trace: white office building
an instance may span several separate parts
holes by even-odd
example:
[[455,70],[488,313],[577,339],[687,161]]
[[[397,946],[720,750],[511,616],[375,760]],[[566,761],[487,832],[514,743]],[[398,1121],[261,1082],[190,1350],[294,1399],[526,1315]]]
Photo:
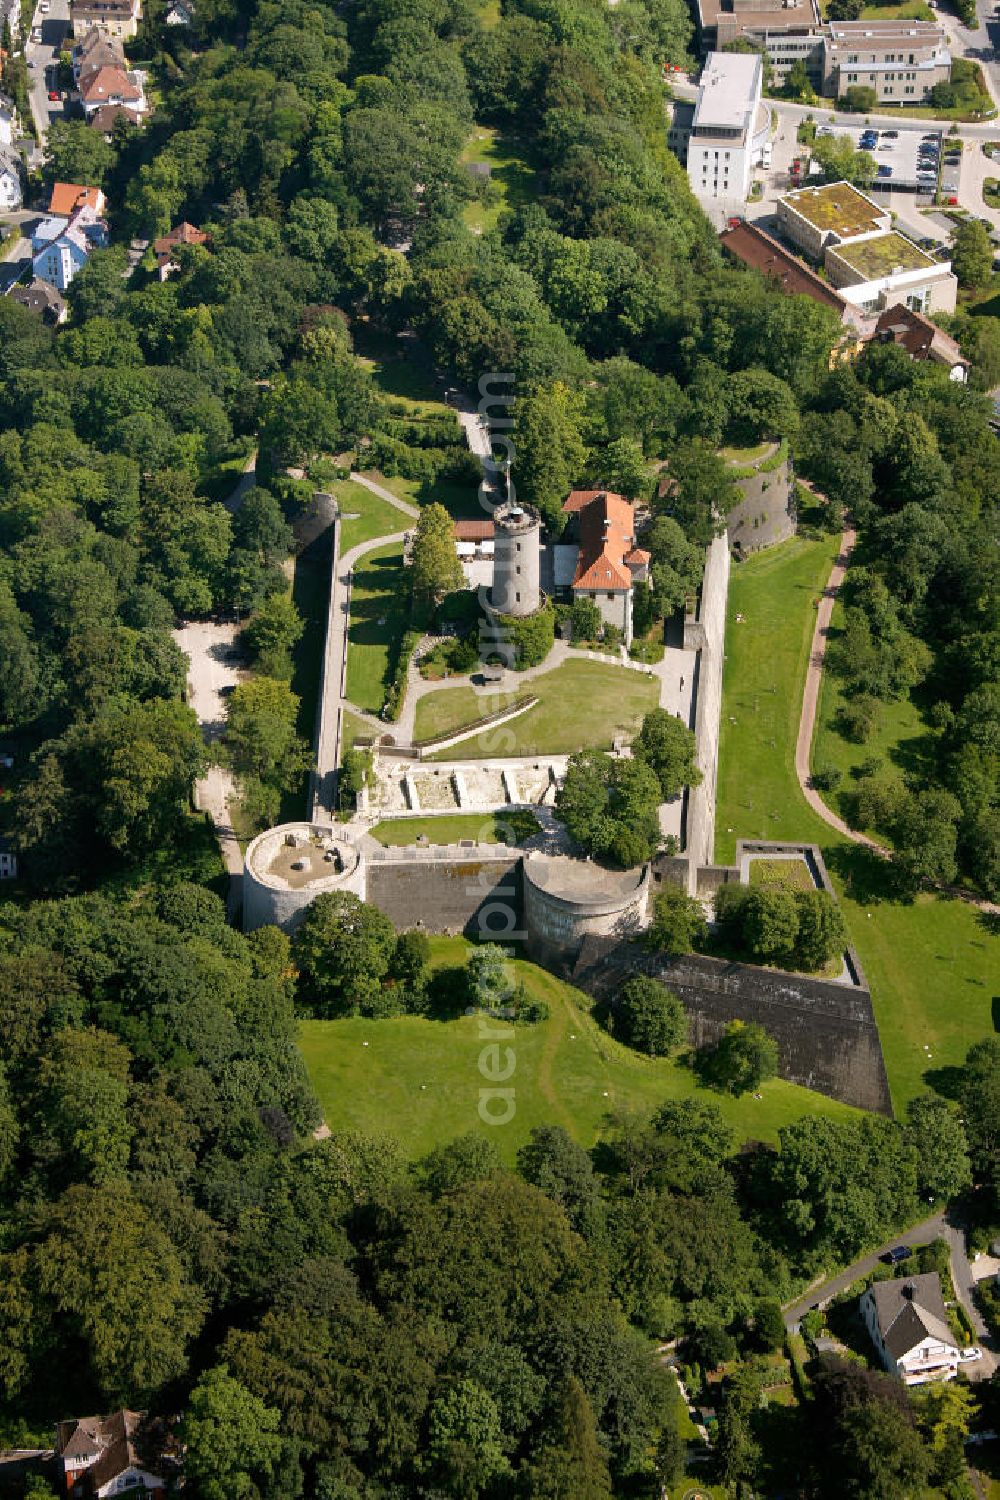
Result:
[[712,52],[707,57],[694,110],[686,130],[672,130],[669,143],[685,163],[693,191],[700,201],[739,210],[748,197],[752,168],[764,161],[770,133],[770,111],[761,101],[763,69],[761,55]]

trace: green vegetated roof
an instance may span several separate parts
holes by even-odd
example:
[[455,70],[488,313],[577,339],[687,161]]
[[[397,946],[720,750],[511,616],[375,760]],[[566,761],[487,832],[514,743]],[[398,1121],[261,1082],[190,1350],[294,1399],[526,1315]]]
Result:
[[802,217],[819,229],[832,231],[842,236],[848,236],[869,233],[878,228],[884,213],[849,182],[842,181],[814,187],[807,186],[789,193],[786,200]]
[[835,246],[835,253],[866,280],[873,280],[898,270],[913,271],[938,264],[904,236],[895,232],[889,232],[869,239],[846,245]]

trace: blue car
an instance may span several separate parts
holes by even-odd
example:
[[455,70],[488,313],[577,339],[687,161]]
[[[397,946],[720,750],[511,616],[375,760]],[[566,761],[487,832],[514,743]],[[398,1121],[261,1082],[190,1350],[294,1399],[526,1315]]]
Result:
[[879,165],[877,169],[877,177],[884,179],[892,177],[892,168],[887,165]]

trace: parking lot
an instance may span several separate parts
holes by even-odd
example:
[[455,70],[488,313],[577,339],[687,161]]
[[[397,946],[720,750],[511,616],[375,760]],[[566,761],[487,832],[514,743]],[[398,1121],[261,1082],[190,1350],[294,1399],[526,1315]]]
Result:
[[946,195],[957,195],[961,170],[961,153],[958,144],[937,132],[922,129],[919,125],[876,130],[872,127],[837,128],[835,134],[846,134],[856,148],[868,150],[875,160],[878,174],[874,188],[905,189],[932,196],[936,186],[936,162],[942,160],[941,191]]

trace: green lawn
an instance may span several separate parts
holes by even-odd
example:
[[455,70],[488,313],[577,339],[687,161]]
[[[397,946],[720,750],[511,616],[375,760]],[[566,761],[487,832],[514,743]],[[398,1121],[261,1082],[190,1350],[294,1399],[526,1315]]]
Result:
[[814,891],[816,887],[808,866],[802,859],[767,859],[754,857],[749,864],[749,886],[774,890],[793,891]]
[[[415,717],[415,739],[419,742],[469,726],[488,714],[500,711],[516,699],[518,694],[514,692],[477,696],[470,686],[461,686],[430,692],[418,700]],[[525,686],[533,690],[532,683]]]
[[357,545],[383,535],[395,534],[411,527],[413,523],[406,514],[364,487],[352,481],[342,481],[334,485],[334,493],[343,513],[347,518],[341,523],[340,554],[344,554]]
[[961,1062],[971,1044],[994,1030],[993,997],[1000,993],[1000,945],[968,903],[926,895],[909,904],[887,900],[882,862],[836,835],[804,802],[794,772],[794,751],[804,675],[815,617],[813,607],[836,549],[834,538],[811,543],[796,539],[735,567],[730,590],[720,758],[716,858],[731,860],[736,836],[807,839],[819,844],[842,901],[845,920],[871,986],[893,1100],[897,1110],[931,1081],[947,1085],[946,1069]]
[[[880,758],[887,770],[917,774],[934,752],[935,733],[925,722],[918,706],[909,698],[883,705],[876,728],[864,744],[857,744],[844,737],[836,728],[836,715],[844,700],[838,679],[831,673],[824,673],[811,759],[813,769],[831,766],[841,771],[843,780],[834,791],[823,793],[824,801],[849,822],[855,782],[854,773],[870,758]],[[830,638],[835,640],[842,630],[842,609],[839,601],[835,605]],[[885,837],[883,830],[865,829],[871,833]]]
[[424,505],[436,502],[442,504],[455,519],[484,519],[484,512],[479,502],[477,486],[452,480],[440,479],[434,481],[408,479],[401,475],[387,476],[377,471],[363,471],[398,497],[414,505]]
[[413,419],[435,415],[447,415],[451,410],[444,401],[442,392],[436,385],[426,357],[409,342],[366,328],[360,328],[355,336],[354,351],[363,367],[369,370],[378,389],[389,399],[406,407],[408,416]]
[[[672,1061],[644,1058],[614,1041],[590,1018],[588,997],[534,965],[518,959],[515,969],[531,993],[548,1002],[551,1018],[535,1026],[517,1028],[511,1041],[516,1065],[509,1086],[515,1089],[513,1118],[506,1126],[486,1126],[479,1117],[480,1089],[488,1086],[477,1065],[484,1045],[479,1018],[463,1016],[447,1022],[412,1016],[381,1020],[304,1021],[299,1028],[299,1043],[326,1119],[332,1129],[394,1134],[413,1158],[468,1130],[487,1133],[509,1163],[534,1126],[557,1123],[587,1147],[606,1131],[610,1113],[626,1108],[649,1112],[667,1098],[706,1096],[689,1069]],[[820,1095],[776,1079],[762,1086],[762,1100],[711,1095],[741,1138],[773,1140],[781,1126],[802,1116],[822,1113],[845,1119],[854,1112]],[[434,961],[443,965],[461,963],[469,946],[459,938],[432,938]]]
[[719,456],[730,463],[741,465],[754,463],[776,450],[776,443],[766,441],[750,447],[725,446],[719,449]]
[[[407,419],[416,421],[433,416],[454,416],[454,411],[443,399],[444,387],[436,381],[429,360],[420,346],[363,328],[355,338],[355,351],[361,362],[371,373],[376,386]],[[372,469],[371,477],[400,498],[418,506],[439,501],[456,517],[481,519],[484,513],[478,502],[478,484],[445,480],[433,481],[408,479],[402,476],[388,476]]]
[[864,6],[861,13],[861,19],[928,20],[935,20],[934,12],[925,0],[906,0],[901,4],[873,4]]
[[[538,703],[521,716],[465,741],[460,748],[462,758],[568,753],[585,748],[610,748],[615,735],[630,737],[639,729],[643,716],[658,704],[659,680],[633,669],[581,659],[567,661],[552,671],[526,681],[522,691],[538,697]],[[416,733],[419,739],[473,722],[486,710],[493,712],[507,701],[490,696],[478,701],[468,687],[440,690],[421,699],[417,706]],[[433,759],[454,758],[457,748],[439,752]]]
[[463,218],[470,229],[477,233],[487,232],[495,227],[501,212],[515,210],[531,200],[535,192],[535,173],[518,152],[517,148],[494,128],[476,125],[462,152],[460,161],[470,163],[488,163],[492,169],[487,203],[476,199],[465,205]]
[[817,541],[797,537],[733,566],[730,588],[720,747],[720,770],[716,822],[716,858],[727,863],[734,858],[736,838],[803,838],[801,811],[805,807],[794,772],[794,752],[808,652],[815,623],[815,608],[839,548],[839,538],[827,537]]
[[380,711],[409,616],[404,587],[402,551],[397,543],[376,550],[362,558],[354,572],[348,638],[347,677],[347,698],[357,706],[375,714]]
[[358,715],[345,710],[342,721],[341,734],[341,754],[352,748],[358,738],[371,738],[374,732],[372,727]]
[[401,846],[415,844],[417,837],[425,836],[431,844],[446,844],[469,838],[483,842],[520,844],[538,832],[539,824],[532,814],[523,809],[505,811],[501,809],[490,813],[387,819],[371,829],[371,835],[387,846]]

